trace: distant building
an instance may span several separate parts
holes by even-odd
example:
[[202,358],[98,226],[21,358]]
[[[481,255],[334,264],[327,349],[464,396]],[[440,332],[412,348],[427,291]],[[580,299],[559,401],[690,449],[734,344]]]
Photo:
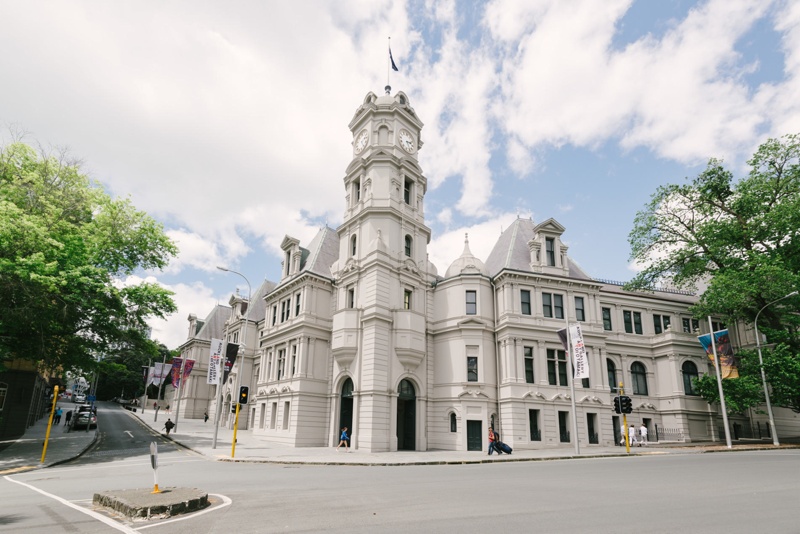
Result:
[[[182,355],[198,360],[185,394],[187,416],[195,418],[215,409],[215,387],[205,385],[209,340],[215,338],[243,344],[236,366],[222,389],[224,423],[230,426],[231,399],[236,399],[238,385],[250,385],[250,404],[244,406],[239,425],[265,441],[292,446],[336,446],[341,426],[350,427],[353,447],[367,451],[428,450],[486,450],[487,427],[493,426],[514,449],[568,446],[578,438],[583,446],[618,444],[621,419],[612,409],[619,382],[634,401],[628,424],[647,425],[651,440],[719,440],[723,435],[718,410],[693,393],[692,379],[709,371],[708,360],[696,336],[709,328],[686,311],[696,297],[679,291],[626,292],[616,283],[591,278],[571,259],[562,237],[567,230],[553,218],[540,222],[519,218],[501,234],[485,262],[473,255],[465,238],[463,253],[442,274],[427,260],[431,231],[425,224],[424,203],[428,183],[417,161],[423,124],[401,91],[393,96],[368,94],[350,122],[354,157],[344,173],[345,207],[343,223],[335,230],[325,226],[307,246],[287,235],[283,242],[282,276],[276,285],[265,281],[252,296],[253,310],[247,315],[247,300],[235,294],[228,307],[216,306],[201,327],[191,315],[189,339],[181,346]],[[574,384],[578,435],[573,434],[569,364],[557,333],[568,321],[581,323],[589,358],[590,377]],[[730,420],[743,433],[768,430],[762,419],[745,414]]]

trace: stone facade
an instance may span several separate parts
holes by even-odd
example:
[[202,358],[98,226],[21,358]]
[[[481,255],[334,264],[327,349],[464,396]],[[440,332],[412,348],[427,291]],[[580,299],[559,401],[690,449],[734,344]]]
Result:
[[[648,425],[651,440],[720,440],[718,410],[691,392],[691,377],[710,370],[696,336],[709,326],[693,319],[687,310],[696,297],[677,291],[630,293],[614,283],[592,279],[570,258],[562,238],[566,230],[553,218],[540,223],[520,218],[502,233],[485,263],[472,254],[466,239],[463,253],[441,276],[427,258],[431,233],[423,217],[427,182],[417,161],[423,125],[402,91],[393,96],[368,93],[349,125],[353,138],[353,158],[344,175],[345,216],[339,229],[323,228],[306,247],[289,235],[283,241],[282,279],[276,284],[264,283],[254,295],[251,314],[241,312],[247,301],[235,295],[220,336],[230,342],[245,341],[240,357],[223,389],[225,424],[238,384],[250,385],[251,397],[239,423],[263,440],[290,446],[336,446],[342,425],[351,428],[352,447],[368,451],[423,450],[485,450],[487,428],[493,424],[505,442],[518,449],[569,446],[578,438],[582,446],[617,444],[621,417],[613,412],[613,398],[621,382],[634,403],[628,423]],[[210,335],[194,328],[181,351],[199,362],[187,385],[191,418],[213,411],[215,388],[190,384],[205,379]],[[577,422],[573,417],[568,365],[557,332],[569,323],[581,323],[589,358],[590,378],[574,383]],[[746,416],[734,420],[751,428],[753,422]]]

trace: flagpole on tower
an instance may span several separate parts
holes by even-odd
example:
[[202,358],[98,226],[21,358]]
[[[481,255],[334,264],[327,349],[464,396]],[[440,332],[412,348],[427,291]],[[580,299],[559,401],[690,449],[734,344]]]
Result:
[[391,40],[390,42],[391,37],[388,37],[388,50],[389,60],[387,66],[387,84],[385,88],[385,92],[388,96],[391,92],[390,79],[390,74],[391,70],[400,71],[394,62],[391,50]]

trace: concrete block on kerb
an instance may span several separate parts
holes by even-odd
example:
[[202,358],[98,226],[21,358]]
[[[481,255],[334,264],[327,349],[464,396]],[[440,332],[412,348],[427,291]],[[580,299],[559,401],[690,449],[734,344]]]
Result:
[[194,488],[179,488],[171,487],[162,489],[160,493],[153,494],[151,489],[113,490],[94,494],[93,504],[103,507],[123,515],[133,520],[146,520],[156,518],[163,518],[193,512],[204,508],[209,505],[207,493]]

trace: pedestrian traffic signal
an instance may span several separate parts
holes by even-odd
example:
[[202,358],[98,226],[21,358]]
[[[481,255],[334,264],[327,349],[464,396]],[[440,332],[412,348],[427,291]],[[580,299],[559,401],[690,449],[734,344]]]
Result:
[[625,414],[629,414],[633,412],[632,405],[632,401],[630,397],[626,396],[620,396],[620,401],[621,413]]
[[249,387],[247,386],[241,386],[240,388],[239,399],[239,404],[247,404],[248,402],[249,391]]
[[620,396],[615,396],[614,399],[614,410],[616,414],[622,413],[621,410]]

